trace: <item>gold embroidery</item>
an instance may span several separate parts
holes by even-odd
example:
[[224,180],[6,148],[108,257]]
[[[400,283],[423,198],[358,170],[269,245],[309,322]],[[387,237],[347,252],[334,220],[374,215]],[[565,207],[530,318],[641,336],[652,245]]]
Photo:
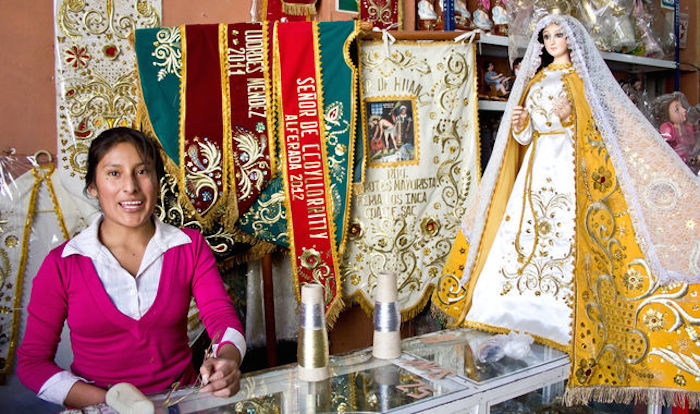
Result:
[[172,74],[181,79],[181,44],[180,27],[167,27],[159,30],[156,34],[155,48],[152,54],[154,58],[153,64],[160,67],[157,76],[157,81],[162,81],[168,74]]
[[[63,0],[57,15],[57,23],[63,33],[72,39],[81,38],[84,34],[114,36],[126,40],[136,26],[133,15],[115,16],[114,0],[106,0],[103,10],[86,10],[87,0]],[[140,19],[144,21],[141,27],[155,27],[160,25],[160,17],[154,7],[144,0],[137,0],[133,3]],[[83,14],[81,18],[75,14]]]

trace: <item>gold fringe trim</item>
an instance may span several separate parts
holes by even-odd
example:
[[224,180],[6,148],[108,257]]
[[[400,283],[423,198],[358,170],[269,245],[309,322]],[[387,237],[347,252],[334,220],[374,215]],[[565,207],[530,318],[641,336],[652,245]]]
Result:
[[431,316],[435,319],[439,321],[445,328],[456,325],[456,318],[446,313],[438,306],[433,302],[431,305]]
[[285,2],[286,1],[282,0],[282,11],[286,14],[296,16],[311,16],[316,14],[316,8],[315,1],[310,4],[301,4]]
[[[343,257],[346,249],[353,194],[354,165],[355,151],[355,142],[357,133],[356,129],[357,113],[357,96],[358,68],[354,65],[350,56],[350,46],[360,32],[360,28],[359,21],[355,21],[352,33],[346,39],[343,46],[343,54],[346,65],[350,68],[351,76],[351,114],[350,131],[348,145],[348,153],[346,177],[346,188],[345,207],[343,212],[342,231],[337,253],[339,258]],[[325,115],[325,107],[323,111]],[[340,265],[337,269],[340,270]]]
[[534,338],[536,342],[556,349],[571,355],[571,345],[569,344],[565,345],[544,337],[524,331],[520,331],[513,329],[486,324],[478,322],[468,321],[464,320],[460,326],[467,327],[486,332],[500,334],[506,334],[512,331],[514,331],[528,334]]
[[217,266],[221,272],[228,270],[235,266],[252,261],[261,259],[265,255],[274,253],[281,248],[274,244],[258,239],[253,238],[253,246],[245,252],[240,254],[236,254],[221,261],[217,261]]
[[[682,407],[687,403],[689,409],[695,409],[700,408],[700,392],[676,389],[639,387],[627,387],[605,386],[600,385],[589,387],[567,387],[563,399],[564,403],[568,406],[580,404],[587,405],[589,401],[595,401],[603,403],[619,403],[628,404],[632,403],[653,404],[668,406]],[[572,384],[571,379],[569,384]]]

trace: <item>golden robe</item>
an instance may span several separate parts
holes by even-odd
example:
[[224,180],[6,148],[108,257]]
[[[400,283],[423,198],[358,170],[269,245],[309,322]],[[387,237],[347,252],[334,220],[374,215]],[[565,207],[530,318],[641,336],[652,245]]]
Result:
[[[463,233],[458,234],[433,297],[433,305],[454,326],[466,326],[493,332],[520,330],[532,334],[538,341],[569,352],[573,363],[566,398],[569,403],[584,402],[590,399],[626,402],[636,400],[679,404],[686,398],[691,407],[697,406],[700,387],[700,311],[697,297],[700,285],[676,282],[662,285],[650,270],[633,228],[625,195],[619,184],[610,157],[585,97],[581,78],[571,69],[561,75],[561,85],[573,108],[573,125],[561,125],[547,113],[538,113],[529,98],[536,91],[547,90],[540,85],[548,77],[546,68],[531,80],[521,101],[530,109],[529,129],[533,138],[527,151],[516,140],[527,143],[522,133],[510,133],[479,243],[470,247]],[[573,154],[569,158],[562,148],[559,159],[531,155],[552,138],[548,128],[571,132]],[[477,248],[476,260],[465,286],[460,286],[468,251]],[[546,183],[566,183],[569,169],[573,171],[573,188],[559,188]],[[556,175],[542,176],[537,162],[548,164],[548,171],[558,171]],[[515,238],[502,235],[507,228],[516,229]],[[557,95],[543,94],[537,99],[552,100]],[[685,225],[696,225],[691,217]],[[566,231],[573,223],[573,234]],[[570,216],[574,223],[565,222]]]

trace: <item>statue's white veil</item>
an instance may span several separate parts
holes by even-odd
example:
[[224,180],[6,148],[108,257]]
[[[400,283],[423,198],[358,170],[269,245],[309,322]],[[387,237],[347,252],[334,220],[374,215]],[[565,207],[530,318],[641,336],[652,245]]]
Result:
[[625,196],[637,239],[644,254],[652,276],[662,283],[677,281],[693,283],[700,282],[700,180],[688,169],[651,124],[628,98],[615,79],[582,24],[570,16],[548,15],[539,20],[531,37],[503,115],[490,159],[481,181],[478,193],[464,220],[462,229],[470,245],[462,280],[463,285],[467,283],[474,265],[487,214],[510,134],[512,110],[519,102],[526,87],[537,71],[543,46],[537,39],[540,31],[551,23],[557,23],[565,32],[574,69],[582,79],[586,98],[611,160],[619,185]]

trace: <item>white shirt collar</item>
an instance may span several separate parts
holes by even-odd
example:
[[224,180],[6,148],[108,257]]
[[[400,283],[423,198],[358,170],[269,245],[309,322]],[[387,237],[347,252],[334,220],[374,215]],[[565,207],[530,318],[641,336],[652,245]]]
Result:
[[[112,263],[116,260],[109,250],[100,241],[98,235],[99,226],[103,218],[101,214],[86,228],[70,240],[64,248],[61,256],[66,257],[75,254],[82,255],[104,263]],[[147,266],[156,258],[160,256],[171,248],[190,243],[192,240],[183,231],[176,227],[166,223],[161,222],[156,216],[153,216],[155,231],[153,236],[148,243],[141,268]]]

